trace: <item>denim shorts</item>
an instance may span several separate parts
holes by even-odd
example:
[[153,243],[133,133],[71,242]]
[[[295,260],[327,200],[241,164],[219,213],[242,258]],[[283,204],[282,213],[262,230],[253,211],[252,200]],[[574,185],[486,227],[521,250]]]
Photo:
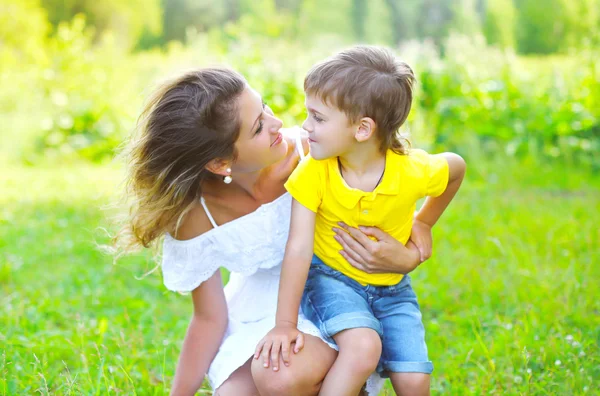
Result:
[[382,339],[382,354],[376,371],[387,378],[389,372],[406,373],[410,372],[431,374],[434,365],[429,361],[421,312],[408,275],[404,276],[398,284],[390,286],[364,286],[325,264],[315,255],[313,257],[301,304],[304,315],[316,325],[327,340],[334,343],[333,336],[343,330],[355,328],[369,328],[375,330]]

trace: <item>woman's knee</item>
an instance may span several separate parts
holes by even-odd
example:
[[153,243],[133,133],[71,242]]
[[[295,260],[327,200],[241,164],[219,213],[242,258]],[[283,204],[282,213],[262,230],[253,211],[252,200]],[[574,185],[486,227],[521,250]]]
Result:
[[256,387],[262,396],[295,395],[316,395],[319,389],[320,381],[312,377],[309,372],[298,364],[294,365],[293,362],[287,367],[281,362],[279,371],[275,372],[271,367],[266,368],[262,365],[262,361],[254,360],[252,364],[252,374]]

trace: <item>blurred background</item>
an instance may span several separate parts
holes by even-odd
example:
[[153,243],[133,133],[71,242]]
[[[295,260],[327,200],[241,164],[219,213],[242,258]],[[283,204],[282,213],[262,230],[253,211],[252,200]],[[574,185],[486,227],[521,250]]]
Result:
[[133,129],[145,98],[162,80],[195,66],[228,65],[242,73],[288,127],[301,123],[305,116],[302,81],[311,64],[357,42],[386,45],[414,68],[418,83],[413,109],[404,131],[410,133],[413,145],[435,152],[456,151],[468,161],[468,175],[463,188],[435,231],[434,257],[415,271],[413,278],[424,315],[430,353],[436,367],[432,384],[433,394],[598,394],[600,371],[600,228],[600,0],[99,0],[0,0],[0,394],[167,394],[191,310],[190,298],[165,292],[158,270],[144,277],[157,263],[148,251],[116,262],[97,248],[115,228],[110,219],[117,209],[105,209],[122,191],[123,164],[114,155]]

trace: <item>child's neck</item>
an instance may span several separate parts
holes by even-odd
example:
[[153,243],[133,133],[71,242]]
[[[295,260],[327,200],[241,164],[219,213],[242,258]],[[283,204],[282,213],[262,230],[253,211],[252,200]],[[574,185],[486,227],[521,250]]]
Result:
[[379,149],[379,143],[374,141],[377,139],[369,139],[374,142],[369,141],[357,144],[350,150],[338,157],[341,168],[342,177],[350,187],[359,189],[365,191],[373,191],[380,182],[385,168],[385,161],[386,155],[381,153]]

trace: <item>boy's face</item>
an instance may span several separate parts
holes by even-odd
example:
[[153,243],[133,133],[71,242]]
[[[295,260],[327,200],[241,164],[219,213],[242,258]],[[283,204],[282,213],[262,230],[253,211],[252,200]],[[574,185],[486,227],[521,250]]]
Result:
[[305,104],[307,111],[307,117],[302,126],[309,134],[310,155],[315,159],[320,160],[342,155],[350,149],[355,141],[356,125],[351,125],[345,113],[338,109],[323,102],[317,97],[313,95],[306,95]]

